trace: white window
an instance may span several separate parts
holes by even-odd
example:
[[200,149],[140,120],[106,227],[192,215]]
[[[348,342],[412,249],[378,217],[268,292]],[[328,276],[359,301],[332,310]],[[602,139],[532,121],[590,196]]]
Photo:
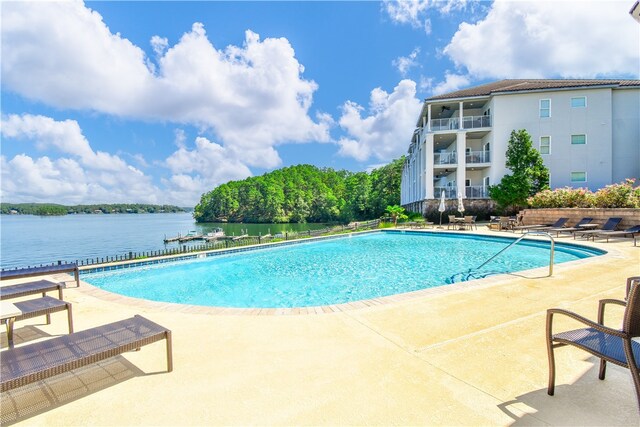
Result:
[[571,107],[574,108],[579,108],[586,107],[586,99],[585,95],[580,97],[572,97],[571,100]]
[[586,176],[586,172],[571,172],[571,182],[585,182],[587,181]]
[[582,145],[586,144],[586,135],[582,134],[574,134],[576,135],[571,135],[571,144],[574,145]]
[[540,150],[539,150],[541,154],[550,154],[550,137],[548,136],[541,136],[540,139]]
[[546,118],[551,117],[551,100],[549,99],[541,99],[539,104],[540,116],[542,118]]

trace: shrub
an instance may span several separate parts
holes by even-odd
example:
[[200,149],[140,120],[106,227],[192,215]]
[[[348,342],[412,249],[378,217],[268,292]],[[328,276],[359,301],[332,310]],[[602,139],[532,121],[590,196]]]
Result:
[[633,188],[634,180],[628,178],[624,183],[614,184],[599,190],[595,193],[595,199],[594,206],[600,208],[640,208],[640,187]]
[[603,188],[594,193],[587,189],[581,188],[576,189],[568,187],[541,191],[528,199],[529,207],[536,208],[635,208],[640,208],[640,186],[634,187],[635,180],[631,179],[627,179],[622,183],[610,185]]

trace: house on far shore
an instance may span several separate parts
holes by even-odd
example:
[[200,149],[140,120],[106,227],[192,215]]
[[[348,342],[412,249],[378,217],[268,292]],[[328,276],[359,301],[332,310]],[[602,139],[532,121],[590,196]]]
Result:
[[540,151],[545,164],[550,170],[550,188],[568,187],[586,187],[594,191],[605,186],[632,178],[640,180],[640,80],[585,80],[509,79],[431,97],[425,100],[409,146],[402,175],[401,192],[401,205],[410,211],[421,212],[436,208],[443,190],[447,199],[457,198],[458,193],[476,205],[489,205],[488,186],[497,184],[509,171],[505,166],[507,145],[512,130],[524,129],[531,135],[534,147]]

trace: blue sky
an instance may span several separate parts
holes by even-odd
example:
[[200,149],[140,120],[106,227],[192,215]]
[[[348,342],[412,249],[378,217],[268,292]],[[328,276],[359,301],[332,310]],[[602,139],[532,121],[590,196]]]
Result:
[[489,2],[420,0],[395,2],[3,2],[1,12],[2,74],[1,173],[2,201],[79,203],[130,202],[165,203],[193,206],[203,193],[228,180],[241,179],[277,168],[301,163],[359,171],[387,163],[405,152],[425,97],[505,78],[640,78],[640,26],[628,14],[633,1],[503,1]]

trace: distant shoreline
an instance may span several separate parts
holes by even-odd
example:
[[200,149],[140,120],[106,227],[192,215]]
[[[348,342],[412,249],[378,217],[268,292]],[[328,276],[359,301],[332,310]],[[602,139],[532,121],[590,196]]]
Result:
[[172,213],[186,213],[193,212],[193,208],[185,208],[172,205],[131,204],[98,204],[76,205],[65,205],[49,203],[0,203],[0,214],[5,215],[25,215],[48,216],[59,216],[81,214],[92,214],[96,215],[105,214],[119,214]]
[[11,216],[25,216],[29,215],[34,216],[55,216],[78,215],[125,215],[148,214],[176,214],[191,213],[194,211],[172,211],[170,212],[123,212],[102,212],[98,213],[88,212],[77,212],[58,214],[48,214],[26,213],[10,213],[0,212],[0,215]]

